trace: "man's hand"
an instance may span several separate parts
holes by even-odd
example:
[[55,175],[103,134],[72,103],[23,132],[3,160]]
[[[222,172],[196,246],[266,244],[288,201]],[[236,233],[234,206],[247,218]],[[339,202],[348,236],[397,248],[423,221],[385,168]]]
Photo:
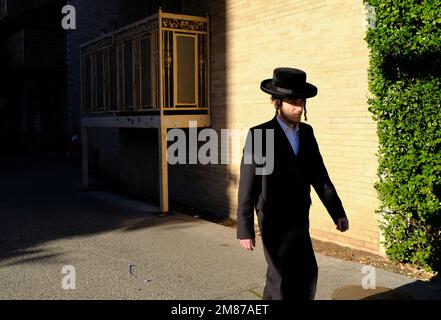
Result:
[[337,220],[336,229],[342,232],[344,232],[348,230],[349,228],[349,222],[347,218],[345,217],[343,218],[338,218]]
[[255,246],[255,238],[251,238],[253,239],[240,239],[240,243],[245,249],[250,250],[255,250],[253,249]]

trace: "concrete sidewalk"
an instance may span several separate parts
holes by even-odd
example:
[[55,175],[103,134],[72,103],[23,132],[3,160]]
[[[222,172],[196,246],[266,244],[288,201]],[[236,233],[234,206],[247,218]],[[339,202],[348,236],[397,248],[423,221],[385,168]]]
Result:
[[[181,214],[160,217],[154,214],[158,209],[150,205],[105,192],[79,192],[80,170],[49,159],[15,159],[2,159],[0,190],[2,197],[0,207],[0,299],[253,299],[260,299],[265,281],[266,266],[260,240],[255,251],[249,252],[239,246],[234,229]],[[319,279],[316,299],[330,300],[342,288],[349,286],[361,286],[363,276],[362,265],[316,254],[319,267]],[[422,282],[376,268],[376,285],[397,291],[413,299],[441,299],[441,285]],[[63,278],[62,268],[67,265],[74,266],[76,275],[76,290],[66,290],[62,288]]]

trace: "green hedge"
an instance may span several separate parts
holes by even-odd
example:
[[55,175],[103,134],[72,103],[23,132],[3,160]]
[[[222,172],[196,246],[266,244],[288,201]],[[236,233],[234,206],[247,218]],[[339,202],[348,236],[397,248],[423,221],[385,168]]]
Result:
[[382,217],[381,227],[384,233],[386,252],[391,260],[412,263],[433,271],[441,271],[441,105],[441,1],[389,0],[365,0],[365,3],[373,8],[375,13],[375,25],[367,30],[366,40],[370,49],[369,88],[372,96],[369,100],[369,109],[377,123],[379,146],[378,156],[379,160],[378,181],[375,186],[378,192],[381,205],[379,211]]

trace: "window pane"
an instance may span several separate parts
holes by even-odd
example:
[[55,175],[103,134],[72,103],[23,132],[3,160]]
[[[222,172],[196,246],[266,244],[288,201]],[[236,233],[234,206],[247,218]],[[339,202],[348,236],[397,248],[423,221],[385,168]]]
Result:
[[92,88],[91,75],[91,60],[90,56],[89,56],[85,58],[85,72],[84,79],[85,77],[84,86],[85,90],[84,91],[84,104],[85,112],[90,112],[91,110],[91,92]]
[[132,47],[132,43],[127,43],[124,47],[124,105],[127,106],[133,106],[133,66]]
[[111,48],[109,52],[109,87],[110,93],[109,91],[110,97],[110,110],[117,110],[117,63],[116,48]]
[[177,39],[177,104],[195,104],[195,85],[196,87],[195,78],[195,38],[186,36],[177,36],[176,41]]
[[96,85],[97,103],[97,109],[104,109],[104,94],[103,90],[104,88],[104,84],[103,69],[104,71],[103,62],[103,54],[104,53],[100,52],[96,54],[96,69],[97,81]]
[[152,91],[151,74],[151,43],[150,38],[146,38],[141,40],[141,102],[142,106],[150,107],[152,103],[151,102]]

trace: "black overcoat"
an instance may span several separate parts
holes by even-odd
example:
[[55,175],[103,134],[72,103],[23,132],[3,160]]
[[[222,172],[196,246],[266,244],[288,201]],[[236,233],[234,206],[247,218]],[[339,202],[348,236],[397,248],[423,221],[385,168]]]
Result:
[[[252,157],[252,161],[244,161],[243,155],[240,170],[240,177],[238,197],[237,228],[237,239],[244,239],[254,238],[254,210],[256,210],[263,248],[268,267],[266,277],[263,299],[313,299],[315,295],[318,271],[309,233],[309,209],[311,204],[310,191],[312,185],[335,223],[339,217],[346,217],[342,204],[330,179],[324,164],[311,126],[304,123],[299,123],[299,148],[297,156],[293,151],[288,139],[274,116],[272,120],[250,129],[247,139],[247,144],[250,138],[256,139],[256,128],[262,132],[263,155],[267,157],[272,156],[266,153],[265,129],[272,129],[274,134],[274,167],[272,173],[261,175],[256,173],[256,169],[265,166],[262,162],[261,151],[257,152],[254,148],[249,153]],[[244,148],[244,154],[248,148]]]

